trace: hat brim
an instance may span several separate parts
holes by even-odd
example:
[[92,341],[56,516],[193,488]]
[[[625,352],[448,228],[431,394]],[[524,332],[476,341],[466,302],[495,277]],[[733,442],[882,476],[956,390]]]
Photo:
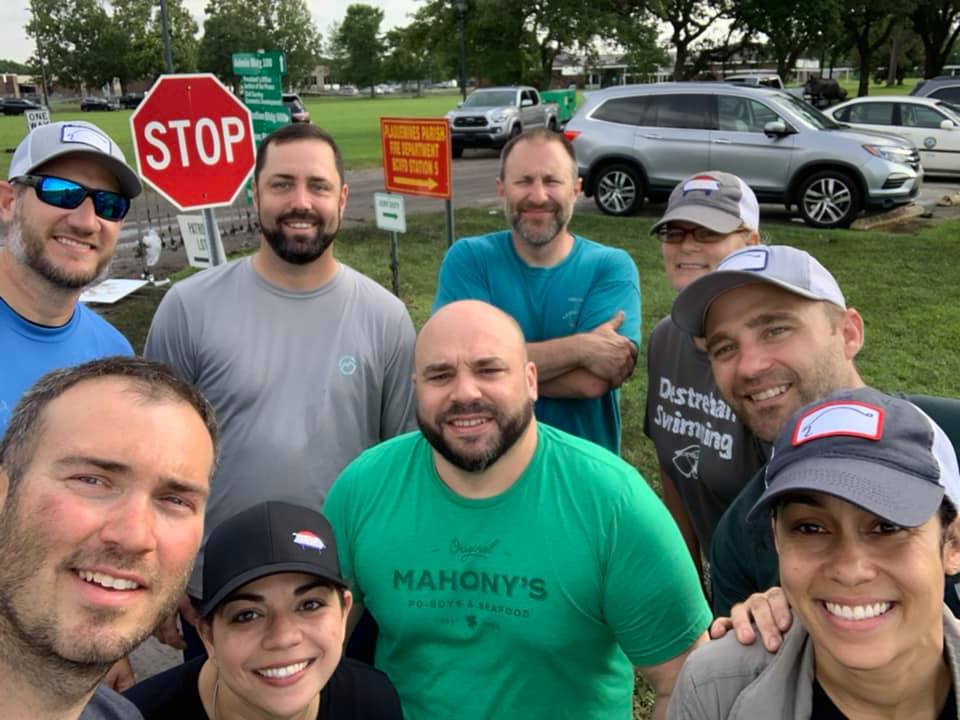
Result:
[[117,180],[122,194],[131,199],[139,195],[143,189],[142,183],[136,173],[125,163],[107,154],[89,150],[78,149],[74,147],[64,147],[46,157],[40,162],[31,167],[27,168],[24,174],[31,174],[54,159],[69,155],[85,155],[102,163],[108,167]]
[[675,221],[684,221],[699,225],[719,234],[728,234],[739,228],[743,223],[742,218],[714,207],[686,203],[666,212],[662,218],[651,228],[650,235],[654,234],[667,223]]
[[786,495],[813,493],[827,494],[852,504],[893,524],[905,527],[918,527],[930,519],[940,506],[945,492],[943,486],[937,483],[900,472],[882,464],[857,459],[822,456],[802,460],[787,466],[771,480],[767,488],[748,513],[747,519],[752,520],[769,508],[774,501]]
[[673,322],[684,331],[695,337],[705,337],[704,327],[707,313],[713,302],[721,295],[731,290],[754,283],[766,283],[778,286],[796,295],[813,300],[826,300],[820,295],[781,280],[765,276],[756,272],[733,270],[719,270],[707,274],[690,283],[679,293],[674,302],[671,311]]
[[342,579],[330,573],[319,572],[315,563],[303,562],[282,562],[267,564],[251,569],[232,578],[215,592],[213,596],[202,601],[200,610],[201,616],[207,617],[235,590],[250,582],[266,576],[286,572],[299,572],[320,578],[328,581],[335,586],[345,589],[349,586]]

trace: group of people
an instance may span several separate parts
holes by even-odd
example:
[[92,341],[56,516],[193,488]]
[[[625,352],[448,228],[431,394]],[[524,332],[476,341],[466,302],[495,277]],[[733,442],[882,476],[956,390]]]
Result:
[[[760,244],[758,203],[750,188],[734,175],[706,170],[678,184],[654,229],[677,300],[648,338],[645,430],[657,449],[663,501],[620,456],[620,387],[634,371],[641,343],[640,280],[631,256],[568,230],[580,185],[573,148],[563,135],[540,129],[522,133],[503,148],[497,185],[509,229],[455,242],[441,266],[432,316],[417,335],[403,302],[336,259],[334,243],[349,194],[335,139],[309,123],[286,126],[263,139],[252,184],[261,237],[256,253],[179,282],[166,294],[152,322],[142,359],[115,329],[77,302],[81,289],[105,273],[139,181],[110,137],[89,123],[70,121],[37,127],[18,146],[0,191],[0,345],[0,706],[8,718],[210,718],[630,718],[636,669],[656,691],[655,718],[957,718],[958,594],[949,577],[959,573],[960,404],[944,398],[890,396],[865,386],[855,367],[865,327],[828,270],[801,249]],[[125,689],[126,656],[150,634],[185,651],[185,662],[116,694],[102,680]]]

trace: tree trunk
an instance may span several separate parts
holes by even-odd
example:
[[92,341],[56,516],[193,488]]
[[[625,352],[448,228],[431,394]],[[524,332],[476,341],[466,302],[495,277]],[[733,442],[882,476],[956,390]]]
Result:
[[899,23],[892,37],[886,82],[886,87],[892,87],[896,84],[897,78],[897,69],[900,50],[902,31],[902,26]]
[[681,81],[684,79],[683,72],[687,57],[687,48],[685,43],[675,43],[676,55],[673,76],[673,81]]

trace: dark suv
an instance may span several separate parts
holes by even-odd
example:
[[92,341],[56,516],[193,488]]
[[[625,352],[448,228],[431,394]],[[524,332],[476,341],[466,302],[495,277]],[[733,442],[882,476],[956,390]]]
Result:
[[28,110],[41,110],[43,106],[23,98],[6,98],[2,100],[2,111],[4,115],[15,115],[22,114]]
[[144,93],[126,93],[128,94],[120,95],[119,102],[120,107],[127,109],[137,108],[144,98]]
[[111,111],[115,108],[108,98],[104,97],[99,97],[91,96],[82,99],[80,106],[80,110],[84,112],[105,111]]
[[848,226],[863,207],[888,207],[910,201],[919,191],[923,175],[916,148],[894,135],[851,130],[837,123],[802,100],[783,91],[721,83],[665,83],[647,85],[619,86],[588,93],[585,102],[566,126],[564,134],[572,141],[585,194],[594,197],[599,208],[610,215],[628,215],[639,209],[645,197],[665,198],[681,180],[699,171],[717,170],[737,174],[753,189],[760,201],[796,207],[806,224],[823,228]]

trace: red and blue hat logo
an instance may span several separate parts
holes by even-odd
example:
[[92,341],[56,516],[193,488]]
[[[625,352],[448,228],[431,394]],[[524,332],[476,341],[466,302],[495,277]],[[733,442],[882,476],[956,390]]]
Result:
[[303,548],[307,548],[314,549],[321,553],[327,547],[318,535],[308,530],[303,530],[292,533],[293,537],[293,542]]

